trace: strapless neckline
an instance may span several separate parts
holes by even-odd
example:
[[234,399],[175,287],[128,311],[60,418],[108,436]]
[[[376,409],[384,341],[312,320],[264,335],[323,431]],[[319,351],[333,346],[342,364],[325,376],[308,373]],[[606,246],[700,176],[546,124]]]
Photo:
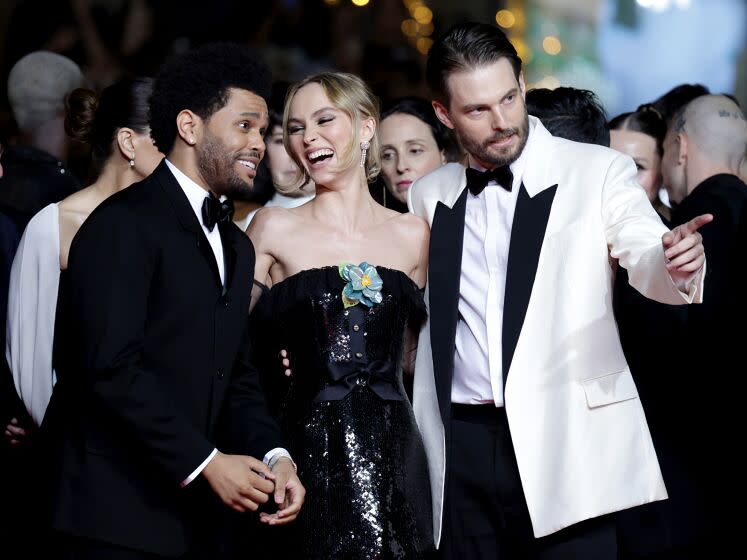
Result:
[[[333,270],[336,274],[338,270],[338,265],[327,265],[323,266],[305,269],[288,276],[282,280],[274,284],[268,289],[271,292],[280,286],[287,283],[291,283],[311,274],[320,273],[327,273]],[[400,276],[404,280],[410,283],[415,290],[424,290],[418,286],[403,270],[383,266],[373,265],[378,271],[383,271]]]

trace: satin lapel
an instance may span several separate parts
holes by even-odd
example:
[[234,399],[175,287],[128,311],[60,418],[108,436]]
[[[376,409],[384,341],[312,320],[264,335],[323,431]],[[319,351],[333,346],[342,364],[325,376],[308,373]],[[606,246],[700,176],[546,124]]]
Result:
[[434,214],[431,232],[429,258],[429,287],[430,329],[433,363],[439,403],[443,420],[446,426],[450,418],[451,390],[454,361],[455,337],[458,318],[458,308],[466,203],[467,189],[464,189],[452,209],[439,201]]
[[502,342],[503,354],[502,358],[504,387],[520,333],[523,325],[536,274],[538,262],[550,212],[556,191],[557,185],[544,189],[532,198],[522,184],[519,194],[513,221],[507,267],[507,274],[504,301],[504,309]]
[[221,282],[215,255],[199,221],[182,188],[163,160],[151,175],[156,178],[166,194],[178,220],[184,229],[194,234],[196,244],[211,270],[218,287],[222,289]]
[[234,278],[237,256],[235,245],[237,241],[237,235],[245,235],[231,222],[219,225],[223,247],[225,268],[225,282],[223,294],[229,293],[232,286],[232,282]]

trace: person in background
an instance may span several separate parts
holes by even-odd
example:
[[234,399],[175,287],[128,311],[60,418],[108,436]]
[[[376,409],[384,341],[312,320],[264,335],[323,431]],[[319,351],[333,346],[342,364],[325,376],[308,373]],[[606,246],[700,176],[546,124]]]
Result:
[[624,113],[613,118],[608,125],[610,140],[610,146],[614,149],[630,156],[636,165],[637,171],[637,181],[644,189],[652,205],[667,226],[671,221],[671,209],[660,199],[660,193],[662,189],[661,158],[663,154],[663,143],[667,128],[666,122],[663,117],[652,104],[641,105],[635,112]]
[[669,128],[671,124],[673,117],[692,100],[696,98],[710,93],[709,89],[704,85],[700,84],[679,84],[660,96],[650,103],[659,113]]
[[33,217],[26,228],[13,263],[8,294],[7,331],[2,362],[9,365],[8,379],[13,389],[13,396],[21,399],[21,408],[6,422],[5,439],[13,446],[20,447],[13,456],[16,483],[27,479],[32,490],[8,499],[17,515],[26,512],[22,517],[30,527],[38,528],[43,522],[40,518],[38,506],[29,507],[45,497],[36,495],[37,487],[32,481],[44,464],[39,442],[34,437],[42,421],[55,383],[52,355],[58,289],[61,271],[65,269],[72,240],[82,223],[98,205],[110,195],[145,177],[156,167],[161,157],[149,136],[147,113],[152,84],[148,78],[121,81],[104,90],[100,96],[88,89],[76,89],[68,96],[65,125],[69,136],[90,146],[95,177],[94,183],[59,202],[50,204]]
[[[617,266],[613,291],[613,307],[622,346],[642,403],[669,496],[668,500],[653,502],[618,512],[616,517],[620,560],[656,558],[672,549],[672,532],[668,520],[682,512],[675,512],[680,502],[677,495],[685,477],[677,457],[678,440],[677,415],[671,412],[678,409],[680,398],[675,398],[683,384],[682,374],[687,359],[668,350],[687,337],[684,328],[688,307],[664,304],[648,299],[630,285],[627,270]],[[667,128],[665,120],[651,104],[641,106],[635,111],[619,115],[609,122],[611,147],[632,157],[637,169],[636,180],[644,189],[650,202],[665,225],[671,226],[671,209],[661,200],[666,194],[662,186],[661,161],[663,153],[663,143]]]
[[740,545],[742,530],[741,516],[732,514],[733,498],[744,494],[744,463],[734,456],[735,433],[743,423],[743,399],[745,384],[743,379],[744,345],[747,334],[742,318],[747,316],[747,300],[742,293],[747,268],[742,255],[747,244],[747,186],[737,175],[747,142],[747,123],[744,112],[726,96],[708,94],[695,98],[674,116],[665,139],[662,172],[675,204],[671,223],[677,225],[702,212],[711,213],[715,219],[701,229],[707,256],[706,279],[702,304],[687,308],[685,339],[695,341],[705,350],[691,355],[676,372],[676,392],[662,403],[663,412],[669,420],[670,439],[676,455],[670,480],[665,478],[671,501],[671,516],[666,519],[671,538],[672,558],[727,558]]
[[34,215],[49,204],[57,202],[78,190],[80,183],[70,172],[66,165],[70,145],[64,129],[65,108],[64,103],[66,96],[73,90],[86,84],[79,66],[66,57],[46,51],[36,51],[21,58],[12,68],[8,77],[8,96],[14,118],[20,133],[14,145],[6,147],[4,157],[5,175],[0,180],[0,209],[11,213],[17,223],[19,235]]
[[544,88],[535,88],[526,92],[527,113],[537,117],[551,134],[574,141],[600,145],[606,147],[610,145],[610,137],[606,124],[607,119],[606,114],[596,95],[592,91],[568,87],[559,87],[552,90]]
[[416,180],[449,161],[456,161],[460,156],[452,133],[436,117],[430,104],[426,100],[416,97],[398,98],[383,108],[379,133],[381,141],[381,154],[382,168],[380,178],[385,188],[382,201],[385,206],[402,212],[407,211],[407,191]]
[[148,78],[127,79],[108,87],[99,95],[89,89],[76,89],[67,97],[65,127],[70,139],[90,145],[95,179],[92,184],[59,202],[48,205],[30,221],[21,240],[11,273],[7,317],[8,330],[5,351],[17,391],[37,427],[41,425],[53,388],[55,376],[52,366],[53,337],[60,271],[66,269],[70,245],[79,228],[95,208],[111,195],[148,176],[160,162],[162,155],[153,144],[148,123],[148,104],[152,89],[152,81]]

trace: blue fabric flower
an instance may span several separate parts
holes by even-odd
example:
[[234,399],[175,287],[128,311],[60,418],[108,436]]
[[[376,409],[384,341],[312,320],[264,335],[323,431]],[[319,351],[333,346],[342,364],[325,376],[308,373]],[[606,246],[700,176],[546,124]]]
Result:
[[345,308],[351,307],[361,303],[370,308],[375,304],[381,303],[382,299],[381,291],[383,283],[375,267],[365,262],[363,262],[358,265],[351,263],[340,263],[338,267],[339,273],[342,278],[348,282],[343,289],[342,294],[343,303]]

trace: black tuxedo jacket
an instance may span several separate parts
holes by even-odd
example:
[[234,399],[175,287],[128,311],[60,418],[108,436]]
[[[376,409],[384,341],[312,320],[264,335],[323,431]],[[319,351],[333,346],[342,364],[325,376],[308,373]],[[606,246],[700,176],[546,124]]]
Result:
[[254,263],[253,247],[247,237],[233,224],[220,225],[226,268],[225,289],[221,283],[215,257],[188,199],[163,161],[150,177],[111,197],[92,213],[72,242],[68,267],[61,280],[55,340],[55,367],[59,379],[43,426],[54,459],[52,529],[166,556],[179,556],[189,548],[195,515],[205,511],[196,498],[200,484],[207,495],[207,484],[199,478],[183,489],[179,485],[212,453],[217,423],[222,415],[241,451],[261,459],[268,450],[283,445],[276,425],[268,413],[256,370],[251,366],[247,322]]

